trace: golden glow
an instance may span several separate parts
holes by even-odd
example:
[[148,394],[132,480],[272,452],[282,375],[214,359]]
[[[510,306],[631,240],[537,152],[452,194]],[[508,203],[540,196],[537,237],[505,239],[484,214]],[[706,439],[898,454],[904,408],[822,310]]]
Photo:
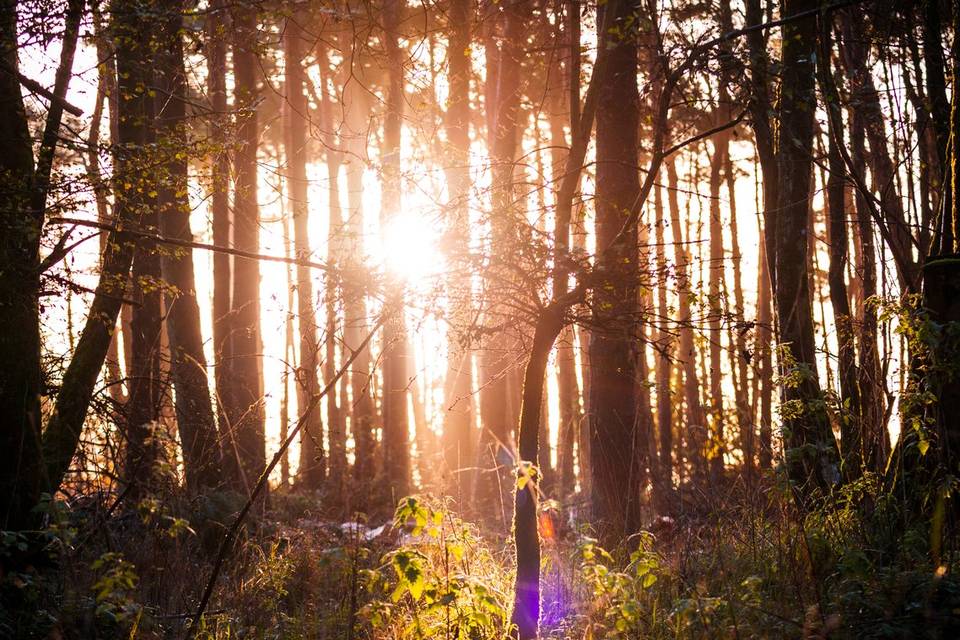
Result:
[[382,230],[381,247],[381,254],[384,266],[387,271],[415,289],[423,288],[445,270],[446,260],[440,248],[440,233],[434,221],[415,211],[405,211],[393,217]]

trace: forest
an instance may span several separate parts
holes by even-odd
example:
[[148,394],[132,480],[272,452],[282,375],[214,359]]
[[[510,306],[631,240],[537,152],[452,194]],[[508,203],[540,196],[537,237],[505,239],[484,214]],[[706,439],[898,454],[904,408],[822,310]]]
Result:
[[0,507],[0,637],[15,639],[435,639],[958,638],[960,630],[960,3],[942,0],[0,0]]

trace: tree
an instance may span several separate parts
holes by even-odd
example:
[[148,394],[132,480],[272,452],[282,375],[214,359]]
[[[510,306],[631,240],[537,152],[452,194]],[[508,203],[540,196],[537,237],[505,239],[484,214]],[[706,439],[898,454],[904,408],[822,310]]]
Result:
[[[448,144],[446,173],[450,192],[451,214],[448,231],[450,252],[454,257],[466,254],[469,242],[470,147],[470,56],[472,0],[451,0],[449,17],[450,43],[448,50],[450,91],[445,117],[445,125]],[[469,499],[469,479],[466,468],[472,465],[474,458],[472,398],[473,374],[473,359],[466,336],[458,333],[454,328],[468,326],[472,301],[469,293],[462,293],[451,301],[453,319],[448,340],[447,373],[444,388],[444,449],[446,465],[455,475],[449,485],[456,490],[456,497],[463,502]],[[470,282],[457,274],[450,277],[449,291],[470,290]]]
[[[216,425],[208,383],[196,288],[193,249],[185,248],[177,251],[168,251],[161,254],[162,274],[171,292],[166,301],[166,321],[172,359],[171,370],[176,399],[176,419],[183,454],[187,488],[194,493],[222,484]],[[190,223],[191,206],[187,197],[188,189],[187,141],[184,123],[187,111],[187,84],[184,67],[182,34],[183,24],[183,4],[176,3],[167,7],[161,30],[159,61],[159,152],[165,161],[159,181],[158,210],[160,230],[165,237],[188,241],[193,239]]]
[[[836,446],[818,381],[814,336],[812,300],[806,270],[808,245],[807,241],[815,106],[816,17],[812,16],[791,21],[784,25],[781,52],[782,78],[780,103],[778,112],[779,128],[792,134],[780,139],[776,155],[779,199],[775,217],[776,275],[774,290],[780,344],[780,373],[784,380],[782,393],[784,442],[788,473],[799,501],[807,506],[814,495],[828,493],[837,480]],[[789,16],[812,9],[817,5],[807,0],[784,0],[781,14]]]
[[[233,272],[230,331],[230,362],[227,369],[232,379],[227,418],[235,437],[243,486],[248,492],[264,469],[266,462],[261,364],[259,355],[262,351],[260,332],[259,266],[257,260],[235,256]],[[235,178],[233,236],[233,246],[242,250],[256,252],[258,248],[258,207],[257,190],[258,178],[257,161],[258,139],[257,35],[257,15],[254,6],[235,7],[233,15],[234,100],[238,115],[238,143],[234,163]]]
[[639,117],[639,98],[637,84],[637,44],[623,24],[636,10],[636,6],[628,2],[608,5],[603,9],[612,13],[602,19],[620,28],[601,30],[601,46],[609,49],[607,82],[599,89],[597,110],[596,227],[597,247],[608,247],[597,259],[596,269],[604,283],[595,290],[593,325],[590,347],[592,509],[595,523],[605,540],[614,541],[637,530],[639,520],[637,451],[644,443],[637,442],[637,410],[634,386],[637,374],[637,338],[636,334],[638,273],[637,228],[624,226],[639,197],[637,128]]
[[[207,88],[211,102],[210,138],[213,150],[210,173],[211,226],[213,243],[218,246],[227,246],[231,244],[232,217],[229,205],[230,164],[227,146],[226,44],[229,15],[223,0],[212,0],[205,26],[207,67]],[[230,419],[233,393],[233,385],[229,372],[232,361],[231,322],[232,257],[226,252],[216,252],[213,257],[213,286],[212,317],[217,415],[223,468],[231,484],[236,487],[241,485],[238,451]]]
[[[410,459],[408,449],[408,421],[407,388],[410,380],[407,374],[409,351],[403,314],[397,314],[384,327],[383,377],[383,467],[389,495],[395,500],[406,494],[410,480]],[[403,58],[399,43],[399,30],[402,18],[402,0],[385,0],[382,17],[388,70],[388,80],[382,154],[383,188],[380,217],[382,231],[392,220],[401,210],[401,147],[404,92]]]
[[[312,253],[309,232],[309,212],[307,166],[308,127],[308,104],[304,88],[305,79],[303,47],[304,35],[300,24],[301,16],[293,15],[285,20],[284,39],[286,102],[286,151],[289,176],[287,181],[289,208],[293,215],[295,254],[299,259],[309,259]],[[310,399],[319,393],[319,346],[311,269],[298,263],[296,273],[296,294],[298,314],[299,354],[297,374],[298,406],[306,406]],[[317,490],[325,480],[325,466],[322,419],[319,412],[313,412],[301,432],[299,481],[303,488]]]
[[84,2],[73,0],[68,4],[60,59],[50,105],[46,117],[40,146],[35,162],[28,121],[21,94],[18,64],[17,2],[5,2],[1,5],[0,44],[0,138],[6,142],[8,151],[0,162],[0,227],[0,316],[8,329],[0,339],[0,359],[9,364],[0,375],[0,408],[6,418],[0,441],[3,450],[0,477],[0,526],[14,530],[26,527],[31,521],[30,511],[38,501],[42,485],[41,428],[40,396],[42,392],[41,351],[39,323],[40,263],[40,241],[67,88],[70,80]]

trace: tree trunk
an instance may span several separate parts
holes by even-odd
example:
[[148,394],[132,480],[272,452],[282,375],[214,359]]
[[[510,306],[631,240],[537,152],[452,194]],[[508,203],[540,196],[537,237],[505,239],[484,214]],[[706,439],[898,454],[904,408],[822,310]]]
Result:
[[902,200],[896,190],[896,168],[889,154],[883,113],[878,93],[868,64],[869,52],[868,35],[862,16],[846,11],[844,15],[843,25],[845,60],[851,80],[851,96],[863,124],[869,146],[869,153],[866,158],[870,166],[873,188],[879,194],[880,206],[888,232],[888,244],[894,256],[901,289],[905,292],[919,292],[921,266],[913,257],[914,241],[905,214]]
[[[403,313],[398,313],[384,326],[382,367],[383,375],[383,453],[384,474],[389,498],[395,501],[407,494],[410,480],[409,432],[407,399],[409,346]],[[387,228],[391,220],[401,212],[401,158],[402,118],[404,101],[402,52],[400,48],[398,31],[401,19],[402,4],[400,0],[385,0],[382,16],[388,69],[388,87],[383,128],[381,226],[381,233]],[[403,283],[394,283],[398,290]]]
[[[520,84],[521,63],[525,55],[523,43],[525,25],[524,20],[531,8],[529,0],[511,0],[503,9],[503,35],[501,48],[492,37],[487,41],[487,104],[492,106],[488,111],[488,143],[491,159],[492,202],[490,247],[492,251],[509,250],[515,237],[514,220],[515,216],[514,177],[521,91]],[[501,508],[509,488],[514,447],[511,434],[514,424],[512,417],[509,378],[511,374],[508,338],[500,328],[487,341],[479,357],[481,433],[480,444],[480,473],[476,494],[477,508],[485,512]],[[502,300],[493,292],[484,321],[491,326],[503,321]],[[493,281],[489,284],[492,291],[499,285]]]
[[[156,243],[142,238],[137,243],[133,260],[132,296],[139,303],[133,306],[131,322],[131,369],[129,374],[130,394],[126,407],[127,445],[124,479],[131,487],[131,497],[135,498],[152,489],[159,478],[156,474],[163,455],[160,428],[161,399],[163,394],[160,366],[161,351],[162,277],[159,251]],[[159,184],[158,169],[147,165],[138,176],[138,186],[146,193],[143,212],[140,217],[140,227],[155,234],[159,226],[157,188]],[[159,99],[148,108],[145,145],[149,147],[156,144],[156,109]],[[148,77],[146,87],[155,92],[156,83],[152,73]],[[151,21],[150,27],[160,27]],[[153,31],[154,38],[160,31]]]
[[706,470],[704,454],[705,444],[705,416],[700,399],[699,378],[696,365],[696,354],[690,305],[693,294],[690,283],[689,266],[692,261],[684,243],[683,227],[681,223],[679,202],[677,193],[679,186],[675,160],[671,158],[667,160],[668,190],[668,200],[674,244],[678,294],[678,317],[679,331],[678,358],[683,366],[679,374],[682,380],[684,400],[686,411],[686,433],[688,461],[692,469],[695,482],[702,482]]
[[563,326],[563,307],[551,307],[542,311],[535,328],[531,353],[524,374],[522,407],[518,430],[520,464],[515,485],[514,536],[517,569],[514,593],[514,604],[511,621],[516,627],[515,639],[530,640],[538,637],[540,606],[539,576],[541,551],[537,521],[538,479],[535,463],[539,456],[538,436],[545,378],[549,355]]
[[656,347],[656,393],[657,403],[656,410],[659,445],[658,478],[654,485],[654,489],[658,510],[664,513],[669,512],[672,503],[673,473],[673,416],[671,382],[673,369],[672,358],[674,339],[669,329],[670,317],[670,308],[668,304],[667,259],[666,255],[665,232],[668,220],[663,203],[663,188],[657,184],[654,193],[655,220],[657,291],[657,314],[659,325]]
[[[230,404],[228,408],[228,422],[235,435],[244,489],[249,492],[266,466],[265,425],[261,360],[262,345],[260,328],[259,263],[254,259],[235,257],[231,307],[230,336],[232,361],[229,370],[231,378]],[[234,232],[234,248],[255,253],[259,245],[259,223],[257,189],[258,178],[257,153],[259,138],[257,107],[258,98],[257,71],[260,67],[256,51],[257,19],[255,7],[234,8],[233,43],[235,106],[238,110],[238,146],[235,157]]]
[[[308,182],[306,169],[308,136],[308,103],[304,92],[305,74],[303,59],[303,44],[305,36],[300,26],[301,17],[294,15],[285,21],[284,44],[287,128],[285,144],[288,169],[288,200],[294,223],[295,256],[303,261],[313,256],[309,234],[309,217]],[[320,391],[317,325],[311,268],[299,263],[296,268],[296,291],[299,337],[299,356],[297,372],[298,406],[303,407]],[[320,411],[313,411],[301,431],[299,476],[298,483],[302,489],[317,490],[321,488],[325,479],[325,453],[323,445],[323,427]],[[335,401],[329,395],[328,402]]]
[[841,471],[846,479],[852,480],[861,476],[863,464],[861,412],[854,340],[854,330],[845,278],[848,260],[848,239],[846,227],[845,166],[840,147],[844,144],[843,125],[838,93],[832,77],[831,62],[831,25],[827,24],[820,29],[820,47],[817,62],[821,91],[829,116],[828,164],[829,174],[827,185],[829,260],[828,279],[831,303],[835,316],[838,347],[838,369],[840,388]]
[[[357,82],[350,82],[343,91],[349,134],[346,141],[349,157],[346,169],[349,214],[346,224],[348,243],[343,254],[351,261],[344,264],[344,268],[355,272],[358,276],[344,280],[344,305],[345,311],[344,342],[347,349],[355,349],[361,345],[369,324],[365,299],[365,271],[358,258],[363,255],[364,222],[363,191],[364,161],[366,157],[367,111],[366,95]],[[355,444],[354,482],[355,507],[362,510],[367,507],[368,495],[376,473],[376,442],[374,436],[375,407],[372,397],[369,350],[365,348],[357,356],[351,369],[350,382],[352,401],[351,428]]]
[[[193,254],[191,249],[183,249],[176,252],[163,252],[162,267],[165,282],[176,288],[177,296],[167,299],[167,328],[172,358],[171,371],[176,397],[176,417],[183,455],[187,486],[192,494],[222,484],[215,419],[210,398],[195,281]],[[161,148],[166,150],[164,173],[168,179],[161,182],[158,199],[161,232],[166,237],[187,241],[193,240],[189,217],[191,209],[188,199],[188,168],[186,159],[177,151],[186,147],[186,87],[181,30],[183,26],[183,5],[179,2],[171,6],[163,30],[162,49],[158,61],[161,65],[160,104]]]
[[747,352],[746,336],[750,328],[745,316],[745,304],[742,280],[742,255],[740,249],[738,215],[735,195],[736,191],[736,170],[728,152],[725,170],[730,204],[730,230],[732,241],[732,272],[733,276],[735,324],[731,325],[731,331],[736,333],[731,338],[730,352],[732,359],[732,365],[737,373],[735,390],[739,443],[743,455],[744,473],[747,480],[752,482],[755,470],[756,436],[756,423],[752,408],[748,371],[749,356]]
[[[213,156],[211,160],[210,210],[212,221],[212,240],[216,246],[231,246],[232,213],[229,204],[230,162],[227,147],[226,45],[229,13],[225,8],[225,0],[211,0],[211,9],[206,17],[207,88],[212,108],[210,134]],[[212,320],[217,414],[220,448],[226,480],[235,487],[242,487],[239,456],[229,409],[234,401],[234,384],[230,373],[233,360],[231,329],[232,256],[218,251],[213,256],[213,281]]]
[[[470,230],[469,209],[470,179],[469,171],[470,67],[470,53],[472,0],[451,0],[449,17],[450,43],[448,54],[450,90],[445,119],[446,131],[450,149],[446,171],[451,202],[451,218],[449,222],[451,253],[453,260],[465,260],[468,251]],[[473,359],[466,335],[470,321],[472,303],[469,281],[458,274],[449,276],[448,291],[464,291],[461,297],[451,301],[452,320],[448,335],[447,373],[444,388],[444,455],[447,468],[453,475],[447,485],[464,507],[469,495],[467,467],[472,466],[474,458],[473,447],[472,375]]]
[[0,159],[0,222],[4,230],[0,235],[0,317],[8,329],[0,335],[0,356],[7,365],[0,370],[0,408],[5,419],[0,444],[0,528],[13,530],[28,528],[31,522],[30,511],[39,499],[41,487],[40,456],[41,414],[41,352],[39,322],[39,245],[44,212],[31,209],[31,186],[34,179],[34,162],[32,142],[18,78],[17,2],[5,0],[0,6],[0,139],[5,140],[5,152]]
[[[335,137],[331,102],[326,87],[328,75],[326,49],[321,47],[318,57],[321,79],[320,108],[323,131],[329,132],[325,139],[328,185],[328,264],[339,265],[343,260],[342,237],[345,231],[340,199],[340,170],[343,163],[343,156],[337,148],[340,142]],[[326,397],[329,451],[328,460],[328,486],[333,496],[342,497],[347,473],[345,408],[346,398],[346,387],[342,384],[339,393],[333,388]],[[326,314],[324,378],[328,385],[338,371],[336,354],[338,309],[338,291],[342,293],[340,277],[333,271],[326,273],[326,286],[324,294]]]
[[[605,249],[597,260],[596,271],[601,281],[595,290],[593,328],[590,345],[591,409],[592,502],[594,523],[604,543],[616,543],[637,529],[639,517],[637,447],[648,443],[637,443],[637,397],[635,391],[638,362],[637,317],[638,263],[636,226],[620,232],[639,194],[637,128],[639,116],[639,98],[637,86],[637,44],[630,39],[615,39],[600,44],[608,48],[608,76],[598,95],[596,146],[596,245]],[[624,2],[606,23],[617,26],[631,14],[633,7]]]
[[717,487],[722,479],[724,466],[724,454],[726,450],[722,378],[723,366],[722,323],[724,307],[721,291],[724,279],[725,261],[723,241],[723,223],[720,210],[720,198],[723,169],[727,161],[729,137],[726,131],[713,136],[713,154],[711,158],[709,186],[710,190],[709,221],[709,273],[708,277],[709,321],[710,402],[713,425],[709,436],[707,457],[709,462],[711,483]]
[[[783,350],[780,360],[781,372],[788,380],[782,391],[783,403],[792,410],[784,418],[785,451],[788,473],[798,499],[805,507],[816,494],[828,493],[836,481],[836,446],[824,405],[817,374],[812,302],[806,270],[808,245],[809,209],[815,107],[815,70],[816,18],[809,17],[784,25],[782,45],[782,93],[779,109],[780,130],[792,133],[783,139],[777,152],[779,202],[777,210],[775,292],[779,337]],[[817,4],[808,0],[783,0],[782,15],[791,15],[814,8]]]
[[138,228],[149,188],[139,183],[145,172],[144,146],[152,101],[145,88],[149,85],[149,70],[145,61],[152,56],[151,34],[141,22],[139,16],[143,8],[139,3],[117,3],[112,8],[112,33],[115,42],[119,100],[118,142],[114,147],[114,223],[117,229],[110,232],[98,283],[85,325],[58,393],[54,409],[43,435],[43,447],[45,471],[44,489],[52,494],[57,491],[76,452],[89,404],[109,347],[123,298],[125,286],[133,258],[135,242],[121,231],[126,226]]

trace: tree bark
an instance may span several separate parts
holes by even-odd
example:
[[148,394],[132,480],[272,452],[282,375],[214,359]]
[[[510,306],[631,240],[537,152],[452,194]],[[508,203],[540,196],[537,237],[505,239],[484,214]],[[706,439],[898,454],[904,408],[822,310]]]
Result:
[[831,303],[835,317],[838,346],[838,369],[840,388],[839,418],[841,437],[841,471],[846,479],[853,480],[861,475],[863,462],[861,412],[854,340],[854,330],[845,278],[848,260],[848,239],[846,227],[845,166],[840,148],[844,144],[843,125],[838,92],[832,79],[831,60],[831,26],[828,22],[820,28],[820,45],[817,60],[820,87],[829,118],[827,201],[829,212],[828,232],[829,248],[829,264],[828,279]]
[[[593,323],[590,348],[592,502],[594,523],[605,543],[617,542],[637,529],[639,514],[639,474],[636,448],[648,444],[637,442],[637,397],[635,391],[638,367],[637,313],[638,271],[637,232],[636,224],[621,231],[639,196],[637,127],[639,118],[639,98],[637,86],[637,44],[629,38],[614,38],[599,44],[608,48],[608,75],[598,94],[596,145],[596,246],[607,248],[598,257],[595,269],[602,282],[595,288]],[[632,13],[632,3],[619,4],[607,24],[618,25]]]
[[[449,222],[450,251],[453,261],[465,260],[469,247],[470,222],[469,218],[470,166],[469,149],[470,91],[470,53],[472,2],[468,0],[451,0],[449,17],[450,43],[448,50],[449,80],[450,90],[445,117],[446,132],[449,145],[447,175],[451,204],[451,218]],[[448,352],[444,404],[444,433],[443,444],[446,467],[453,476],[446,484],[465,508],[469,499],[469,476],[465,469],[473,464],[474,457],[473,398],[473,358],[467,338],[472,304],[469,281],[458,274],[450,274],[448,291],[466,291],[451,301],[452,322],[448,330]]]
[[[779,201],[777,211],[775,296],[781,353],[781,373],[787,380],[782,389],[782,401],[787,409],[783,422],[785,455],[789,477],[799,502],[806,507],[816,495],[829,493],[837,479],[836,445],[826,412],[817,374],[812,303],[807,276],[809,211],[815,107],[815,70],[816,18],[809,17],[783,25],[782,54],[782,91],[779,109],[780,130],[792,133],[782,139],[777,154]],[[815,8],[816,3],[809,0],[783,0],[782,15],[790,15]]]
[[564,306],[559,305],[542,310],[535,327],[532,349],[524,373],[522,406],[518,432],[520,465],[515,486],[514,524],[513,528],[517,566],[511,622],[516,626],[515,639],[520,640],[531,640],[538,637],[540,606],[539,576],[541,551],[537,520],[538,486],[539,480],[535,463],[539,456],[538,435],[545,378],[549,356],[557,337],[564,326],[563,317]]
[[667,197],[674,243],[674,257],[676,265],[678,296],[678,313],[679,335],[678,354],[682,367],[679,374],[682,380],[684,402],[686,410],[686,436],[688,461],[692,469],[694,481],[700,483],[705,478],[705,428],[706,420],[700,398],[699,379],[696,364],[696,357],[691,310],[691,299],[693,295],[690,283],[689,266],[692,261],[684,243],[683,227],[681,221],[678,194],[679,184],[675,160],[671,157],[667,161],[668,191]]
[[[384,326],[382,367],[383,377],[383,466],[389,499],[396,501],[407,493],[410,481],[409,431],[407,399],[409,346],[404,316],[401,312],[387,322]],[[401,212],[401,149],[404,81],[403,56],[399,42],[402,5],[401,0],[385,0],[382,16],[388,69],[388,86],[383,129],[382,168],[381,233],[387,228],[392,219]],[[403,283],[394,282],[392,287],[401,288]]]
[[[309,228],[308,180],[306,171],[308,135],[307,127],[308,105],[304,88],[305,78],[303,46],[305,36],[300,25],[301,16],[294,15],[287,18],[284,31],[284,44],[287,128],[285,144],[288,167],[288,200],[294,223],[295,256],[304,261],[312,256]],[[296,267],[296,295],[298,315],[299,358],[297,372],[298,406],[305,406],[319,391],[319,344],[317,334],[317,322],[311,268],[301,264]],[[317,490],[321,488],[325,479],[325,456],[322,417],[320,411],[314,411],[309,417],[301,431],[299,476],[298,483],[302,489]],[[334,401],[333,396],[328,396],[328,402]]]
[[[211,101],[210,135],[213,152],[211,163],[210,211],[212,222],[212,240],[216,246],[231,246],[232,213],[229,204],[230,162],[227,141],[226,45],[229,14],[225,7],[225,0],[211,0],[211,9],[208,13],[206,24],[207,88]],[[234,401],[234,385],[230,371],[233,361],[231,336],[232,258],[229,254],[218,252],[213,255],[212,312],[213,347],[218,428],[223,468],[227,481],[235,487],[242,487],[239,456],[229,410]]]
[[[215,418],[210,397],[196,289],[192,248],[162,254],[162,269],[165,281],[176,289],[176,295],[167,298],[167,328],[172,359],[171,371],[176,397],[176,417],[183,455],[187,488],[194,494],[222,484]],[[168,179],[161,182],[158,199],[161,232],[166,237],[189,241],[193,239],[190,223],[191,207],[188,198],[188,164],[181,150],[186,146],[186,82],[181,31],[183,26],[183,3],[178,1],[168,8],[169,13],[164,25],[161,54],[158,58],[161,69],[159,124],[161,128],[161,146],[166,153],[164,172]]]
[[[259,265],[256,260],[235,256],[230,326],[231,360],[229,372],[232,379],[227,418],[235,438],[243,486],[248,493],[266,465],[265,424],[261,362],[262,345],[260,326]],[[257,151],[259,142],[257,72],[259,65],[256,49],[257,19],[255,6],[243,6],[234,8],[233,20],[234,100],[238,115],[238,143],[234,164],[235,176],[233,246],[240,250],[257,252],[259,244],[259,224]]]
[[43,435],[43,449],[45,470],[44,489],[52,494],[57,491],[77,450],[87,410],[114,331],[133,257],[135,241],[121,231],[128,226],[137,228],[146,205],[147,189],[136,189],[144,173],[144,148],[152,99],[145,90],[149,83],[149,70],[145,62],[152,54],[151,35],[138,18],[143,8],[139,2],[115,2],[111,11],[113,22],[111,30],[115,40],[119,101],[118,143],[114,147],[114,231],[110,232],[101,265],[100,276],[86,322],[58,393],[54,409]]

